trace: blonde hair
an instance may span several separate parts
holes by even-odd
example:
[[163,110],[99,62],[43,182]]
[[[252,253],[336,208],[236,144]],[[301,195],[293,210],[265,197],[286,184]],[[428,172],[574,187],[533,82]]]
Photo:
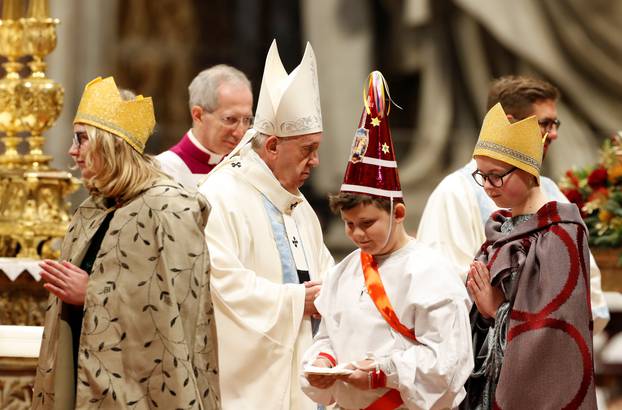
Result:
[[171,178],[161,171],[157,162],[153,157],[138,152],[122,139],[102,129],[88,125],[84,125],[88,136],[88,145],[85,154],[85,166],[94,171],[94,176],[84,180],[84,185],[92,195],[115,199],[119,202],[124,202],[132,198],[152,185],[156,180],[164,178],[169,179]]

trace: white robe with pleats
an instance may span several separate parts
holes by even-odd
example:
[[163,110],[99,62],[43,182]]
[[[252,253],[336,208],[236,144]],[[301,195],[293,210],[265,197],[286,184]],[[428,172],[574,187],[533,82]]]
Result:
[[264,202],[264,197],[271,201],[283,214],[290,214],[296,223],[308,265],[311,280],[321,279],[323,273],[333,265],[333,259],[324,244],[320,225],[316,215],[302,194],[294,195],[285,190],[257,154],[248,145],[241,150],[240,155],[226,160],[206,178],[199,188],[213,208],[205,231],[211,258],[211,282],[218,337],[221,395],[223,410],[266,410],[315,409],[315,405],[302,393],[298,380],[299,368],[303,353],[312,342],[311,323],[308,317],[303,317],[305,289],[303,284],[284,284],[280,257]]

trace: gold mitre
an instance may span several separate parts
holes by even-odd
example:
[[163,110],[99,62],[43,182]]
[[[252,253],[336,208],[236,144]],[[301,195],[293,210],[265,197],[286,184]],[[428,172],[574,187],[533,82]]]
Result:
[[276,40],[273,40],[267,56],[255,116],[254,129],[264,134],[286,137],[322,132],[322,121],[315,55],[309,43],[307,43],[304,55],[299,65],[288,75],[281,61],[277,47]]
[[155,116],[151,97],[144,98],[141,94],[132,100],[126,101],[122,99],[113,77],[108,77],[104,79],[97,77],[86,85],[73,124],[80,123],[94,126],[107,131],[123,139],[138,152],[142,154],[146,143],[155,126]]
[[484,119],[478,141],[474,150],[473,156],[481,155],[505,162],[525,171],[539,178],[543,152],[543,138],[536,117],[532,116],[511,124],[499,102],[489,110]]

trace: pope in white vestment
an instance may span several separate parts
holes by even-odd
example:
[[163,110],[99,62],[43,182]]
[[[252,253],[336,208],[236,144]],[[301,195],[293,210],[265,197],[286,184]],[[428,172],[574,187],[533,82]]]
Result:
[[324,244],[320,224],[313,210],[298,189],[288,190],[281,183],[268,165],[249,143],[251,138],[259,138],[258,134],[282,139],[321,132],[321,117],[314,55],[309,45],[299,67],[288,76],[281,64],[274,42],[268,54],[257,110],[255,128],[250,130],[235,150],[210,173],[198,190],[207,197],[212,209],[205,233],[211,256],[211,282],[218,338],[221,399],[223,409],[282,410],[308,410],[317,408],[302,392],[298,381],[299,367],[304,351],[312,342],[312,326],[310,317],[305,314],[305,280],[317,281],[333,264],[333,259]]
[[[421,218],[416,238],[437,248],[456,265],[456,271],[464,282],[470,265],[479,249],[486,240],[484,229],[484,224],[492,213],[498,209],[495,204],[476,183],[470,175],[476,170],[475,160],[471,160],[467,165],[445,177],[430,195]],[[609,320],[609,313],[601,287],[600,271],[590,253],[590,281],[592,312],[595,332],[602,330]],[[570,202],[550,178],[541,176],[540,180],[542,189],[550,200],[566,203]]]
[[302,194],[294,195],[284,189],[253,150],[247,145],[238,156],[231,157],[198,190],[205,195],[212,207],[206,233],[212,264],[212,287],[217,325],[221,391],[223,409],[304,409],[303,398],[296,377],[302,353],[311,343],[311,324],[309,318],[303,318],[305,292],[302,284],[283,284],[282,260],[274,237],[269,214],[266,209],[266,200],[273,204],[280,213],[291,215],[295,221],[309,266],[310,280],[318,279],[333,263],[332,258],[323,243],[322,233],[317,217]]
[[[378,266],[386,292],[398,317],[409,329],[413,327],[419,343],[414,343],[391,328],[380,314],[367,292],[360,260],[360,250],[356,250],[328,272],[321,292],[315,303],[323,318],[315,342],[305,355],[303,366],[312,363],[321,351],[336,358],[338,363],[357,361],[369,356],[387,364],[381,367],[390,370],[387,375],[387,388],[397,388],[405,402],[400,409],[444,409],[457,407],[466,394],[463,386],[473,367],[468,314],[471,304],[465,288],[441,254],[416,239],[411,239],[406,246],[385,257],[377,257]],[[335,401],[345,409],[363,409],[383,395],[388,389],[360,390],[339,380],[327,389],[313,388],[302,375],[304,391],[318,403],[328,404]]]

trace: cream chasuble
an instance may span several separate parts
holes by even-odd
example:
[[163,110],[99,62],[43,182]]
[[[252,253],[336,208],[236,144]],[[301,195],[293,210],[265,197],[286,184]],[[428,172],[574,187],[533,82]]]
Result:
[[[247,145],[240,151],[240,155],[225,159],[206,179],[199,189],[206,197],[213,208],[205,232],[212,263],[211,280],[218,336],[222,409],[284,410],[297,409],[315,409],[315,405],[302,393],[298,380],[299,366],[304,351],[311,343],[311,322],[308,317],[303,317],[305,289],[303,284],[284,283],[281,259],[265,204],[266,199],[283,214],[290,243],[296,234],[301,243],[311,280],[320,279],[324,271],[332,266],[333,260],[323,242],[321,229],[317,217],[302,194],[294,195],[284,189],[256,153]],[[292,221],[298,234],[288,227]],[[292,255],[296,260],[298,253],[292,248]]]

